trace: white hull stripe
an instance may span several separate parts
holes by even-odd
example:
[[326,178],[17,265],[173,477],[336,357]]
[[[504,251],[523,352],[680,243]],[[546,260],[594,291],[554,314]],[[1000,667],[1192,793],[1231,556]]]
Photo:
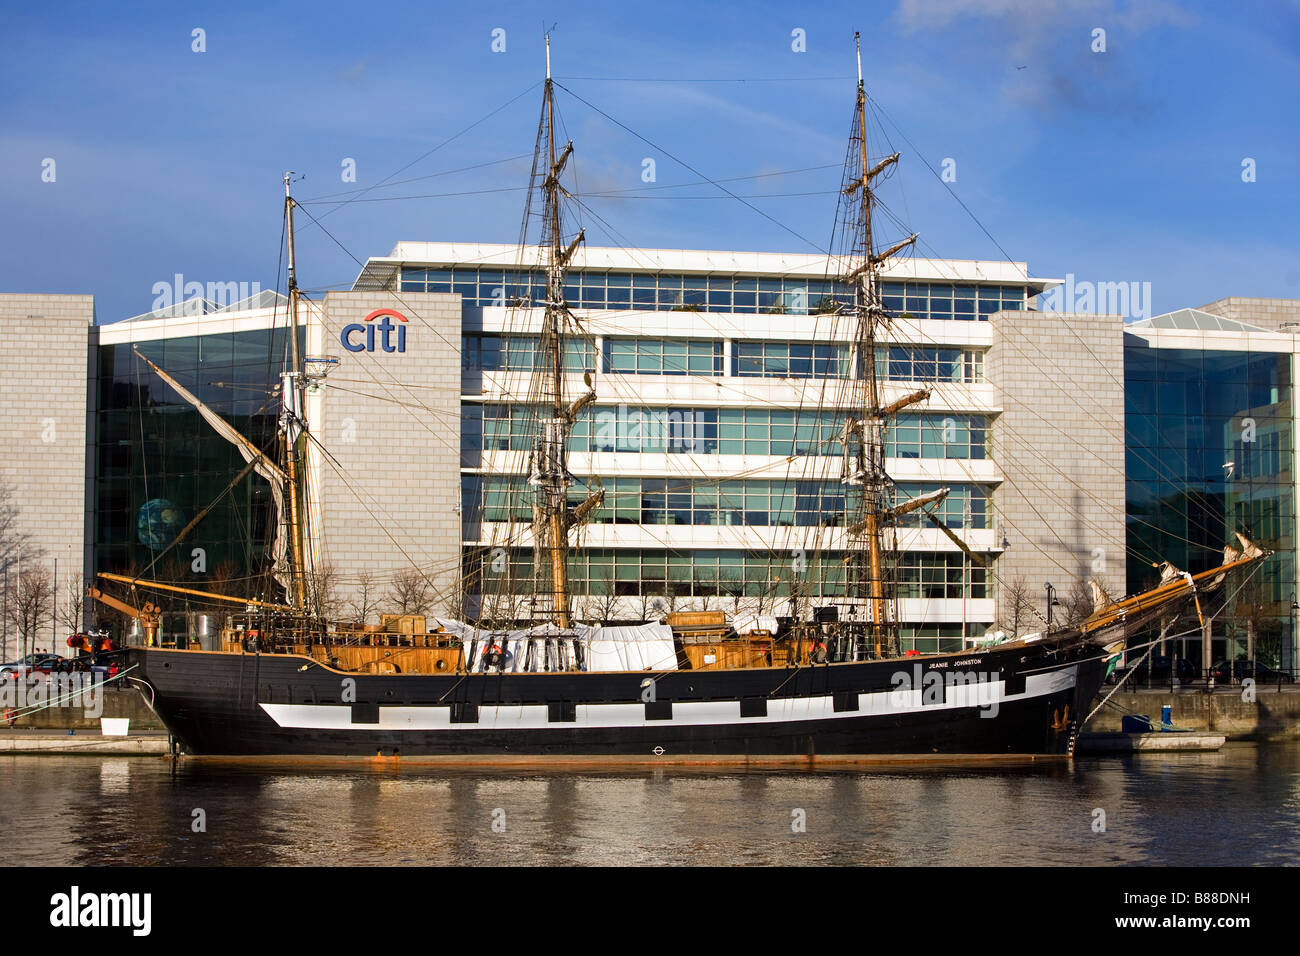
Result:
[[739,700],[673,702],[670,720],[647,720],[643,703],[577,704],[573,721],[551,722],[547,705],[479,706],[477,723],[452,723],[449,705],[401,706],[379,706],[379,723],[353,723],[350,704],[258,704],[282,728],[329,730],[387,731],[398,730],[511,730],[685,726],[775,723],[907,714],[980,706],[991,717],[996,716],[995,706],[1046,696],[1076,686],[1075,666],[1026,678],[1024,693],[1006,695],[1004,681],[948,686],[944,702],[922,703],[923,690],[885,691],[858,695],[859,710],[835,712],[832,696],[768,699],[767,716],[741,717]]

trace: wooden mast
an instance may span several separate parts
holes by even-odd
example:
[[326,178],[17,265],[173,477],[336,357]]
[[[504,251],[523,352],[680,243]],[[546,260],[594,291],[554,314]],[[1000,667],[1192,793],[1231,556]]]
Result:
[[597,491],[573,513],[568,506],[568,488],[574,480],[567,467],[568,436],[575,417],[596,397],[588,377],[588,392],[570,405],[564,395],[565,356],[565,324],[569,314],[564,299],[564,281],[567,264],[585,237],[581,231],[566,248],[560,222],[560,174],[574,150],[570,141],[557,158],[555,143],[555,122],[549,39],[547,34],[543,121],[546,140],[547,173],[542,183],[544,201],[542,245],[545,257],[547,289],[540,350],[545,358],[542,387],[542,419],[532,458],[529,482],[536,490],[534,531],[536,579],[546,582],[553,623],[562,630],[571,624],[567,563],[570,531],[576,521],[603,500],[603,491]]
[[300,617],[306,613],[307,597],[303,526],[303,502],[300,495],[302,465],[298,440],[305,403],[305,395],[302,358],[299,347],[299,306],[300,294],[296,280],[293,210],[295,204],[290,192],[291,171],[284,174],[287,247],[287,276],[290,322],[291,371],[282,374],[282,398],[284,410],[281,424],[285,447],[290,539],[290,603]]
[[893,625],[887,596],[883,538],[885,524],[891,513],[888,498],[889,479],[885,469],[885,433],[888,419],[903,406],[928,397],[928,392],[919,392],[886,408],[882,408],[875,358],[878,331],[887,328],[889,321],[879,295],[879,266],[888,257],[915,240],[915,235],[876,256],[872,231],[874,196],[870,181],[898,160],[897,152],[871,167],[867,151],[866,132],[866,98],[862,72],[859,34],[855,33],[858,79],[854,146],[859,154],[861,176],[846,187],[848,196],[860,189],[857,244],[862,248],[863,260],[848,276],[859,283],[857,344],[862,373],[861,419],[849,418],[844,429],[845,464],[842,482],[863,485],[861,516],[850,526],[850,533],[860,538],[867,557],[867,579],[858,585],[856,597],[866,597],[868,613],[868,640],[878,658],[887,652]]

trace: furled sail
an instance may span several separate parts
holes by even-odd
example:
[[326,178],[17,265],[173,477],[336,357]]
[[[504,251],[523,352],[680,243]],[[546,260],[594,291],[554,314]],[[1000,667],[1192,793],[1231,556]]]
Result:
[[251,464],[255,472],[265,478],[270,486],[275,512],[273,523],[276,530],[272,546],[273,574],[277,582],[288,590],[290,583],[287,564],[288,541],[281,518],[285,513],[284,491],[287,481],[285,473],[259,449],[214,411],[173,378],[137,350],[135,354],[140,358],[184,399],[194,407],[205,421],[222,437],[235,446],[247,464]]

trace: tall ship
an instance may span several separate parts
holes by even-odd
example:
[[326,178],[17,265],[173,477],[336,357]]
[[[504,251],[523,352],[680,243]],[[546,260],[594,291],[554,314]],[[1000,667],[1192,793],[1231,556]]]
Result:
[[[562,214],[575,146],[558,141],[548,37],[546,78],[525,221],[541,226],[531,268],[535,295],[516,307],[540,312],[540,334],[527,395],[530,439],[512,504],[526,516],[508,535],[532,548],[524,601],[513,586],[495,595],[483,580],[473,621],[395,615],[383,631],[325,619],[316,589],[307,460],[316,442],[304,412],[312,371],[301,347],[291,179],[285,176],[290,356],[279,387],[279,436],[274,448],[258,448],[155,363],[142,359],[228,442],[270,487],[278,527],[267,560],[282,596],[266,600],[221,594],[139,576],[103,573],[91,596],[143,623],[142,644],[124,650],[126,672],[184,750],[194,755],[448,758],[452,760],[734,761],[1070,755],[1106,676],[1122,654],[1210,593],[1270,554],[1242,536],[1225,547],[1220,566],[1194,575],[1166,565],[1156,588],[1115,601],[1094,584],[1092,612],[1071,623],[1009,638],[999,634],[953,653],[901,651],[897,610],[899,521],[928,520],[975,564],[986,563],[936,515],[948,488],[906,498],[886,470],[886,445],[895,416],[930,399],[927,388],[887,401],[874,358],[897,317],[885,306],[880,280],[883,266],[917,239],[914,235],[881,249],[873,235],[877,181],[899,161],[899,153],[872,159],[859,47],[856,100],[826,277],[853,291],[828,306],[851,330],[851,373],[841,380],[833,453],[843,510],[823,516],[816,534],[843,563],[844,595],[837,601],[794,600],[792,615],[763,628],[711,609],[668,614],[665,619],[628,625],[584,624],[574,612],[569,565],[587,523],[608,505],[599,475],[575,475],[569,466],[570,433],[598,396],[599,383],[590,371],[574,389],[565,350],[585,335],[582,319],[565,299],[565,276],[586,235],[568,230]],[[146,596],[178,594],[230,608],[219,651],[156,646],[157,607]],[[771,550],[790,550],[785,536]]]

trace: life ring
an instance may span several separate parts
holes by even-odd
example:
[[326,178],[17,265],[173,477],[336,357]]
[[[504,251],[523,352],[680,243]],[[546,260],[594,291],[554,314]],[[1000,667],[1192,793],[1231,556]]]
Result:
[[6,708],[4,714],[5,720],[8,725],[12,727],[16,724],[17,716],[17,711],[13,708]]

